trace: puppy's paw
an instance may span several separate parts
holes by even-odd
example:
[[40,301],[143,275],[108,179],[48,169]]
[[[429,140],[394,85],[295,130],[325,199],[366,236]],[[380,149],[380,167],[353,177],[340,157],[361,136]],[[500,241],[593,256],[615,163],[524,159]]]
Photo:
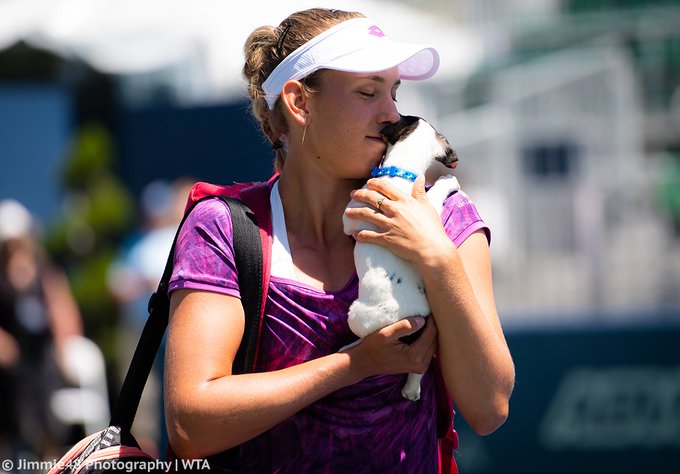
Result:
[[431,188],[427,191],[427,197],[439,215],[441,215],[443,204],[447,197],[454,192],[459,190],[460,186],[456,177],[452,175],[446,175],[439,178]]

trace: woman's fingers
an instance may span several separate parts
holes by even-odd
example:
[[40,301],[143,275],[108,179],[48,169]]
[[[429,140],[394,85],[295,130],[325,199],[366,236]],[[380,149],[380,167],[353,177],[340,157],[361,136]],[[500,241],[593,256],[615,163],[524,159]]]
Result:
[[398,200],[406,196],[403,191],[392,183],[387,179],[378,179],[374,178],[368,180],[366,184],[366,189],[377,193],[386,197],[393,200]]
[[[429,366],[436,347],[437,330],[433,318],[424,318],[419,316],[405,319],[381,329],[372,335],[366,336],[365,341],[370,340],[382,347],[382,355],[374,354],[374,360],[378,366],[384,364],[383,370],[376,366],[377,373],[424,373]],[[404,343],[400,339],[415,333],[422,329],[422,334],[411,344]]]
[[426,318],[419,316],[416,317],[406,318],[386,327],[382,329],[384,335],[389,338],[398,339],[414,333],[421,329],[426,323]]
[[402,191],[387,180],[383,179],[370,179],[365,187],[354,191],[351,194],[352,199],[370,206],[376,210],[383,211],[385,205],[389,206],[390,202],[400,200],[407,196]]

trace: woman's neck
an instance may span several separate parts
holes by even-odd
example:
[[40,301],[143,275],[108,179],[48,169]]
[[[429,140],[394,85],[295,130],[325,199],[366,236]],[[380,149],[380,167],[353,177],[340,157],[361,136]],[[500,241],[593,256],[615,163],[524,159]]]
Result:
[[346,285],[354,271],[353,249],[354,245],[352,238],[344,234],[342,220],[343,211],[350,200],[349,193],[358,185],[351,182],[334,182],[328,176],[324,179],[307,176],[303,178],[298,174],[287,171],[282,173],[279,179],[279,192],[284,210],[286,229],[292,259],[297,279],[311,286],[327,291],[337,291]]
[[283,169],[279,181],[279,190],[284,210],[288,233],[300,233],[322,244],[335,241],[340,234],[344,235],[342,217],[345,208],[350,200],[350,191],[361,186],[360,181],[334,180],[328,176],[312,175],[315,173],[298,173],[294,170]]

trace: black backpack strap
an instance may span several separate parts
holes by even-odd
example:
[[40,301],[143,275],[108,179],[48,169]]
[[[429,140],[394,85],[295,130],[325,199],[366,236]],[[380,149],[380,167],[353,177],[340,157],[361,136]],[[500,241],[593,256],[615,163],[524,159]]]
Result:
[[[233,369],[235,373],[245,373],[253,367],[262,301],[262,250],[258,227],[254,215],[246,205],[234,198],[219,196],[229,206],[232,216],[233,240],[240,292],[246,320],[244,336],[235,358]],[[199,202],[214,197],[209,196],[195,202],[185,214],[178,228],[168,257],[163,275],[156,291],[149,300],[149,315],[141,335],[113,411],[110,424],[129,431],[133,423],[145,385],[168,324],[169,314],[169,306],[168,287],[173,267],[175,247],[179,233],[188,215]]]
[[233,241],[236,267],[237,267],[240,296],[245,315],[245,324],[243,337],[233,363],[232,370],[235,375],[250,372],[255,365],[255,359],[262,307],[262,295],[264,290],[262,286],[263,262],[262,246],[259,231],[254,214],[246,205],[237,199],[220,196],[229,206],[231,210],[233,231]]

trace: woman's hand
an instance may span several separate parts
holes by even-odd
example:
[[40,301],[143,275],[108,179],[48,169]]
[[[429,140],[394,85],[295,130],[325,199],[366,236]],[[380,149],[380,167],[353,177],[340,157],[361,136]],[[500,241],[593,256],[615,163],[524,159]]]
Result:
[[[359,344],[348,347],[345,351],[350,355],[353,368],[361,373],[363,378],[376,375],[414,373],[424,373],[429,366],[436,347],[437,335],[437,330],[434,318],[413,317],[405,319],[381,329],[365,337]],[[399,339],[414,333],[420,330],[424,326],[422,334],[410,345],[403,342]]]
[[[407,194],[385,179],[372,179],[368,181],[366,187],[352,192],[352,198],[371,207],[348,208],[345,213],[348,217],[372,223],[378,227],[378,231],[364,230],[356,232],[353,236],[358,242],[379,244],[384,246],[400,257],[418,264],[434,256],[455,252],[455,247],[446,234],[441,224],[440,218],[428,200],[424,184],[424,176],[419,176],[414,184],[412,194]],[[379,212],[375,204],[381,199]]]

